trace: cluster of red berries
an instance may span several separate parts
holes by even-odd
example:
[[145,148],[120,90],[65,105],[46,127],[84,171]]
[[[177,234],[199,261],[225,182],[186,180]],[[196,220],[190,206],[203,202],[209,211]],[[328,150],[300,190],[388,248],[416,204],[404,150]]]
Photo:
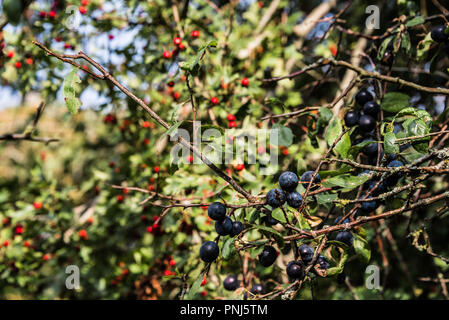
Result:
[[[35,62],[34,61],[31,57],[27,57],[25,60],[25,62],[27,65],[31,65]],[[9,51],[6,55],[8,59],[13,59],[15,55],[15,52],[13,51]],[[20,61],[16,61],[14,65],[18,69],[22,68],[22,62]],[[4,43],[1,44],[4,46]]]
[[119,265],[119,266],[122,270],[121,269],[120,275],[116,276],[111,282],[112,285],[116,285],[123,280],[124,276],[128,275],[129,273],[129,269],[124,266],[126,266],[124,262],[120,262]]
[[81,6],[79,8],[79,12],[84,15],[85,14],[87,13],[87,6],[89,5],[89,1],[87,0],[82,0],[81,2]]
[[168,260],[167,258],[165,261],[166,266],[168,263],[169,267],[166,269],[165,269],[163,273],[165,277],[166,276],[176,275],[176,272],[172,271],[169,269],[170,267],[174,267],[176,266],[176,262],[173,258],[172,256],[168,256]]
[[229,128],[235,128],[237,125],[235,119],[236,121],[236,119],[235,115],[231,114],[228,114],[227,116],[228,124]]
[[154,216],[152,220],[153,220],[153,224],[152,225],[147,227],[147,231],[148,233],[157,234],[160,230],[160,217],[158,216]]

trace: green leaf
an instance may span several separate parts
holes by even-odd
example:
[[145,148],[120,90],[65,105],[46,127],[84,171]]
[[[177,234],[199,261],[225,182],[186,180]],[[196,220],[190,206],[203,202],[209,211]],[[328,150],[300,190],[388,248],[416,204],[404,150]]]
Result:
[[395,154],[399,153],[399,147],[396,143],[396,137],[394,133],[392,132],[387,132],[384,137],[384,150],[385,154],[389,155],[390,154]]
[[322,205],[326,207],[326,208],[330,208],[332,206],[334,199],[335,201],[338,197],[338,195],[333,193],[321,193],[323,194],[318,194],[315,196],[317,199],[319,205]]
[[381,105],[382,110],[389,112],[394,113],[398,112],[405,108],[409,107],[409,101],[410,99],[408,95],[398,92],[390,92],[386,94],[385,95]]
[[393,38],[393,36],[389,36],[383,41],[379,49],[377,57],[378,60],[382,60],[383,56],[384,58],[385,53],[391,42]]
[[411,43],[410,36],[408,32],[405,32],[402,38],[401,45],[401,46],[404,50],[406,54],[409,54],[411,49]]
[[357,256],[361,262],[365,263],[369,263],[371,256],[371,251],[369,247],[368,242],[357,234],[354,234],[354,238],[353,245]]
[[200,68],[200,62],[202,58],[203,58],[206,51],[211,47],[215,47],[217,46],[217,42],[216,40],[212,40],[207,43],[201,46],[196,56],[192,57],[189,61],[185,62],[186,61],[182,62],[179,63],[179,67],[183,70],[189,72],[191,75],[195,76],[199,74],[198,73]]
[[407,22],[405,26],[407,27],[411,27],[422,24],[426,21],[425,20],[422,16],[417,16]]
[[283,223],[286,223],[286,220],[281,208],[277,208],[272,211],[272,217],[277,220]]
[[285,243],[283,239],[283,235],[274,229],[273,228],[260,225],[251,225],[251,227],[254,227],[258,229],[269,233],[273,235],[280,248],[284,247]]
[[336,186],[344,188],[342,191],[343,192],[349,191],[361,185],[369,179],[369,175],[353,176],[349,174],[341,174],[343,175],[336,176],[328,179],[324,181],[323,186],[326,187],[334,187]]
[[329,268],[327,275],[329,276],[333,276],[342,273],[344,269],[344,267],[348,259],[349,255],[348,250],[339,250],[344,252],[340,255],[340,259],[336,267]]
[[222,249],[222,256],[224,260],[229,260],[235,253],[234,239],[233,237],[229,237],[223,244]]
[[184,300],[191,300],[195,299],[198,294],[200,290],[203,277],[201,274],[200,276],[192,285],[190,289],[186,295],[184,296]]
[[427,57],[430,47],[434,42],[432,38],[431,37],[431,33],[429,32],[424,39],[420,42],[419,43],[417,49],[417,60],[420,61],[425,61]]
[[[329,147],[332,145],[342,132],[343,128],[342,124],[342,120],[336,117],[331,122],[329,126],[327,127],[325,135],[325,139]],[[340,140],[336,145],[334,149],[335,152],[340,155],[344,158],[346,158],[348,152],[351,147],[351,143],[349,131],[342,136]]]
[[76,83],[82,83],[78,75],[78,70],[75,66],[70,73],[66,77],[64,83],[63,89],[63,93],[64,99],[69,110],[73,114],[77,113],[81,105],[80,99],[76,97]]
[[290,128],[287,127],[280,124],[276,124],[271,128],[275,130],[278,129],[278,138],[277,145],[288,147],[289,146],[293,143],[293,134]]
[[23,8],[22,7],[22,1],[18,0],[4,0],[3,3],[3,10],[8,19],[8,23],[9,22],[14,25],[17,25],[20,21],[21,16]]
[[260,216],[260,211],[256,209],[254,209],[247,215],[249,216],[248,221],[248,222],[252,224],[252,223],[256,222],[256,221]]

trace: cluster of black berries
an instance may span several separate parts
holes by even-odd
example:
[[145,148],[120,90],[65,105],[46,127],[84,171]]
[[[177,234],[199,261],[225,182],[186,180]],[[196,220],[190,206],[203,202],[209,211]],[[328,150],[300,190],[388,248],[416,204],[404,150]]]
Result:
[[[215,202],[210,204],[208,208],[208,214],[211,219],[215,220],[215,229],[217,233],[221,236],[225,236],[229,235],[233,237],[236,236],[242,232],[244,228],[243,224],[239,221],[232,221],[226,214],[226,208],[221,202]],[[207,241],[202,244],[200,251],[200,258],[205,262],[212,262],[218,257],[219,253],[219,249],[217,243],[211,241]]]
[[376,125],[376,120],[379,114],[380,110],[379,104],[374,101],[374,97],[367,89],[362,89],[356,94],[355,99],[357,104],[362,107],[361,113],[354,111],[350,111],[346,113],[344,118],[346,126],[351,127],[358,125],[361,131],[365,133],[370,133],[375,129]]
[[[305,244],[303,244],[298,248],[300,257],[301,257],[301,261],[295,260],[289,262],[286,268],[286,272],[290,280],[293,281],[302,278],[304,275],[304,271],[305,267],[311,263],[313,259],[315,253],[313,248]],[[319,255],[316,261],[316,265],[318,266],[318,269],[325,270],[330,269],[330,264],[327,258],[323,255]],[[314,272],[314,268],[310,269]]]
[[[240,282],[237,277],[236,275],[229,275],[224,279],[223,284],[224,289],[230,291],[234,291],[240,287]],[[258,283],[257,284],[253,284],[253,285],[250,291],[253,295],[264,294],[266,293],[265,288],[262,284]],[[247,298],[246,291],[245,293],[245,299]]]
[[[281,173],[278,181],[281,189],[277,188],[273,189],[268,192],[266,196],[266,200],[267,204],[273,208],[277,208],[283,205],[286,201],[289,206],[293,208],[298,209],[302,204],[303,199],[300,193],[296,191],[299,181],[298,177],[295,173],[288,171]],[[309,184],[313,184],[312,185],[309,190],[313,190],[317,188],[321,182],[321,179],[318,172],[312,182],[312,178],[315,172],[311,171],[306,171],[301,177],[301,182],[307,190]]]
[[[353,236],[351,232],[349,231],[344,230],[337,233],[335,240],[342,242],[349,246],[352,246],[353,242]],[[334,225],[340,224],[342,217],[338,217],[335,221]],[[345,220],[341,223],[346,224],[350,222],[349,219],[345,219]]]
[[[208,208],[208,214],[211,219],[215,220],[215,229],[217,233],[221,236],[225,236],[229,235],[233,237],[241,233],[244,229],[243,224],[239,221],[232,221],[230,217],[226,215],[226,208],[221,202],[215,202],[210,204]],[[202,244],[200,251],[200,257],[204,262],[209,263],[214,261],[218,257],[219,253],[219,248],[216,242],[211,241],[207,241]],[[235,275],[230,275],[224,280],[223,285],[226,290],[236,290],[240,285],[239,281]]]
[[431,38],[435,41],[443,44],[443,49],[448,55],[449,53],[449,37],[448,33],[445,32],[447,28],[448,27],[444,25],[440,25],[435,27],[434,27],[431,32]]

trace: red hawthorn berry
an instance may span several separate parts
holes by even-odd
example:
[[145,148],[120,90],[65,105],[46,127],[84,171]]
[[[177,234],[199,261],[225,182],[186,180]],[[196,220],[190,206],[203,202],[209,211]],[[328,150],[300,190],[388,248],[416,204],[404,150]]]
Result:
[[114,161],[110,161],[112,162],[108,162],[110,163],[108,164],[110,168],[114,168],[115,166],[115,162]]
[[70,44],[66,43],[64,45],[65,50],[66,49],[70,49],[72,46]]
[[153,230],[158,228],[159,227],[158,223],[154,223],[152,227],[153,229]]
[[87,8],[85,6],[81,6],[80,8],[79,6],[79,12],[84,15],[87,11]]
[[229,85],[227,83],[223,82],[221,84],[222,89],[226,90],[226,88],[227,90]]
[[166,269],[167,270],[163,270],[165,271],[163,272],[165,276],[169,276],[173,274],[172,273],[170,270]]
[[186,79],[186,77],[184,74],[180,76],[180,80],[183,81],[187,80]]
[[169,261],[170,266],[172,266],[172,267],[176,265],[176,261],[172,259]]
[[194,30],[191,32],[191,36],[194,38],[198,38],[200,36],[200,32],[198,30]]
[[24,243],[25,248],[26,247],[30,247],[31,244],[30,241],[26,240]]
[[260,146],[259,146],[257,150],[258,154],[263,154],[267,151],[266,150],[264,147]]
[[116,200],[119,202],[123,202],[124,197],[121,195],[117,195]]
[[208,295],[206,294],[208,294],[206,290],[205,290],[200,293],[202,297],[203,296],[204,297]]
[[230,121],[235,121],[236,119],[235,115],[231,114],[230,113],[227,117],[227,120]]
[[175,37],[173,40],[174,45],[179,46],[181,44],[182,40],[180,37]]
[[110,39],[108,40],[113,40],[114,39],[114,35],[110,34],[109,34],[108,38]]
[[150,185],[149,188],[149,190],[154,192],[156,190],[154,186],[155,185]]
[[159,173],[160,169],[159,166],[155,166],[154,168],[154,172],[157,173]]
[[84,229],[83,229],[79,231],[79,236],[85,240],[88,238],[87,231]]
[[288,155],[289,153],[288,149],[283,149],[282,151],[283,155]]
[[219,103],[219,99],[216,97],[212,97],[210,100],[211,103],[215,105]]
[[34,202],[33,205],[35,209],[41,209],[42,207],[42,203],[40,202]]
[[93,224],[94,222],[94,218],[90,217],[87,219],[87,221],[89,224]]
[[14,51],[10,51],[7,53],[7,57],[9,58],[13,58],[14,56]]
[[179,49],[179,50],[183,51],[187,48],[186,47],[183,43],[180,43],[178,47]]
[[32,65],[34,61],[33,60],[32,58],[28,58],[25,60],[26,64],[31,65]]
[[179,99],[181,95],[179,91],[178,93],[177,91],[173,93],[173,97],[176,101],[177,100]]
[[47,13],[44,11],[40,11],[39,16],[39,17],[43,19],[44,18],[46,18]]
[[82,0],[81,3],[82,6],[87,6],[89,3],[89,1],[87,0]]
[[150,233],[154,232],[153,231],[153,228],[150,226],[147,227],[147,232]]
[[123,194],[125,194],[125,195],[129,193],[129,190],[126,188],[123,189]]
[[113,114],[107,114],[104,119],[104,123],[116,123],[117,119],[116,118]]
[[241,85],[245,87],[248,87],[249,85],[249,79],[247,78],[243,78],[241,81]]
[[166,59],[170,59],[172,57],[172,53],[169,51],[164,51],[163,53],[163,57]]
[[56,36],[54,40],[57,42],[58,42],[62,41],[62,38],[58,36],[57,37]]
[[55,17],[56,19],[57,13],[55,11],[51,10],[48,14],[50,18],[54,19]]
[[235,169],[238,171],[242,171],[244,168],[244,164],[237,164],[236,166],[235,164]]
[[232,175],[232,171],[228,168],[226,168],[225,171],[230,177]]
[[169,81],[167,84],[168,87],[174,87],[175,84],[174,81]]
[[149,128],[150,126],[150,125],[149,121],[144,121],[142,124],[143,127],[145,128]]
[[3,50],[5,47],[5,43],[4,42],[0,42],[0,50]]
[[150,141],[150,139],[149,138],[145,138],[144,141],[144,145],[148,145]]
[[18,60],[15,64],[15,66],[18,70],[19,69],[22,67],[22,63],[19,61]]
[[9,241],[5,240],[3,243],[4,248],[5,247],[8,247],[9,245]]
[[205,277],[204,276],[201,283],[201,287],[202,286],[206,285],[207,282],[207,278]]
[[237,125],[235,121],[230,121],[228,125],[230,129],[231,128],[235,128]]
[[17,234],[23,234],[25,229],[24,228],[23,226],[19,225],[17,227],[16,225],[15,232]]
[[152,220],[156,222],[160,220],[160,217],[158,216],[154,216],[153,215]]
[[189,163],[193,163],[193,157],[194,156],[190,155],[188,157],[187,155],[187,160]]
[[331,44],[329,47],[330,50],[332,55],[335,57],[337,54],[337,48],[335,44]]
[[2,224],[5,225],[9,224],[9,218],[3,218],[2,220]]

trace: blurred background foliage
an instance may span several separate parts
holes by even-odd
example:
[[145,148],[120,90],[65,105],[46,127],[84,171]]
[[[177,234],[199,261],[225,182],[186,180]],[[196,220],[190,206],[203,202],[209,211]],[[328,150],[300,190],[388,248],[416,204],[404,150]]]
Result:
[[[72,54],[82,50],[101,64],[162,117],[175,122],[191,118],[191,109],[185,75],[178,67],[178,62],[189,61],[203,44],[216,39],[217,47],[207,54],[192,85],[198,107],[197,119],[222,128],[229,127],[228,114],[235,115],[238,127],[243,129],[270,128],[273,122],[260,120],[264,116],[292,111],[302,106],[325,106],[337,95],[343,71],[335,72],[318,86],[325,69],[273,84],[262,83],[261,79],[285,75],[323,58],[331,58],[339,45],[339,59],[348,61],[358,38],[334,30],[323,40],[330,23],[324,19],[308,33],[301,50],[297,50],[295,29],[322,1],[167,1],[163,0],[135,1],[43,1],[22,2],[24,12],[15,26],[10,20],[0,34],[2,49],[0,57],[0,100],[4,107],[16,98],[22,106],[0,110],[0,133],[22,132],[33,117],[37,106],[42,99],[47,104],[35,134],[61,139],[48,145],[34,142],[0,142],[0,297],[8,299],[177,299],[183,288],[182,274],[187,274],[186,286],[199,280],[204,263],[199,260],[198,253],[201,242],[215,239],[216,233],[205,208],[174,208],[160,218],[163,209],[155,206],[139,204],[149,195],[129,188],[137,187],[164,195],[207,203],[222,199],[230,203],[246,203],[204,165],[182,164],[174,168],[170,163],[170,142],[160,138],[163,132],[135,103],[107,82],[94,79],[81,70],[77,95],[82,101],[81,110],[74,116],[68,112],[62,97],[63,82],[71,68],[31,44],[35,38],[52,50]],[[340,285],[333,276],[307,283],[298,296],[302,299],[312,299],[310,284],[314,286],[314,299],[380,299],[443,298],[439,284],[416,279],[447,273],[448,267],[443,261],[416,250],[407,236],[407,219],[397,217],[375,229],[366,225],[366,239],[372,249],[369,263],[381,266],[381,276],[387,273],[379,252],[376,232],[382,235],[389,260],[387,285],[382,293],[366,289],[364,284],[366,264],[352,254],[344,268],[350,282]],[[291,129],[293,144],[279,147],[280,168],[301,173],[315,168],[327,148],[324,133],[330,119],[319,127],[316,122],[323,114],[309,112],[294,121],[283,119],[274,121]],[[253,283],[263,283],[269,291],[278,283],[287,283],[284,267],[293,254],[288,252],[272,267],[264,268],[257,264],[258,248],[249,249],[252,280],[246,289],[231,293],[223,290],[222,281],[227,275],[242,273],[238,254],[228,260],[220,259],[213,265],[206,284],[198,290],[197,299],[227,298],[240,299]],[[409,73],[398,70],[413,65],[430,67],[427,61],[419,61],[418,43],[426,36],[428,30],[410,30],[410,49],[397,52],[394,63],[398,74],[420,84],[434,87],[446,85],[448,57],[432,45],[426,48],[426,55],[433,58],[432,73]],[[374,1],[381,8],[380,35],[393,25],[392,20],[403,14],[408,17],[440,13],[429,1]],[[235,163],[220,166],[251,194],[263,194],[275,184],[279,175],[260,176],[258,165],[245,165],[243,170]],[[447,256],[447,218],[426,221],[434,251]],[[346,28],[364,33],[366,1],[353,1],[344,16]],[[81,290],[66,290],[67,265],[80,266]],[[414,106],[423,106],[433,117],[441,114],[438,102],[430,96],[419,96]],[[237,220],[261,223],[253,209],[237,209],[234,214]],[[418,219],[412,221],[412,230],[419,229],[425,218],[433,214],[436,207],[430,206],[417,212]],[[382,41],[370,41],[365,53],[375,61]],[[429,190],[447,188],[446,176],[429,181]],[[330,205],[324,201],[310,210],[323,219]],[[277,9],[265,27],[260,23],[273,2],[277,2]],[[325,19],[342,10],[348,2],[336,0]],[[248,240],[261,239],[264,234],[256,228],[247,233]],[[177,50],[172,39],[181,35],[186,50]],[[80,26],[70,30],[67,20],[77,14]],[[175,22],[174,6],[181,17],[180,25]],[[211,106],[211,97],[218,97],[219,105]],[[249,87],[242,86],[240,80],[249,78]],[[173,54],[170,59],[163,58],[164,50]],[[415,97],[416,91],[404,89],[405,93]],[[150,201],[168,203],[157,196]],[[199,37],[191,36],[194,30],[199,30]],[[66,12],[71,4],[77,10]],[[86,14],[77,13],[82,6]],[[182,126],[189,129],[188,120]]]

